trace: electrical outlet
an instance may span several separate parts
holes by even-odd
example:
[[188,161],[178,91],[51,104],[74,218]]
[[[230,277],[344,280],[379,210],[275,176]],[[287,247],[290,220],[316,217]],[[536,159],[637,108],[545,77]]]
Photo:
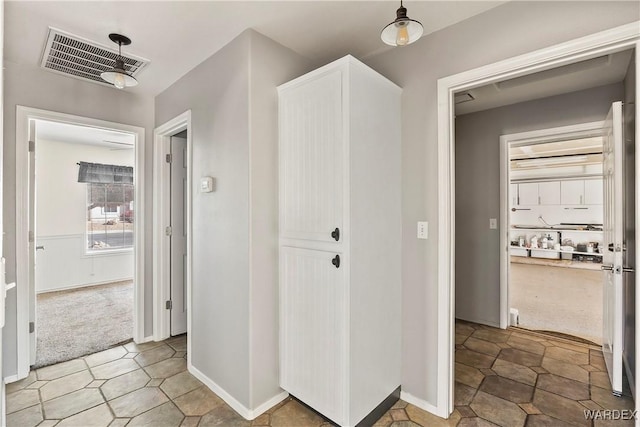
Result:
[[428,237],[428,222],[418,222],[417,225],[417,238],[420,239],[427,239]]
[[489,221],[489,225],[490,229],[497,229],[497,219],[495,218],[490,218]]

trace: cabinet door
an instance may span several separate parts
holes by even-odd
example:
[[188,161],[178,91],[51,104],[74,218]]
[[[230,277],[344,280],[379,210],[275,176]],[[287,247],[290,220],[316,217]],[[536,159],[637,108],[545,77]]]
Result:
[[561,181],[561,205],[580,205],[584,203],[584,180],[570,180],[568,181]]
[[330,234],[338,227],[342,233],[343,213],[343,202],[344,150],[342,112],[342,72],[338,70],[322,76],[296,87],[285,90],[280,95],[280,237],[333,242],[337,241]]
[[518,198],[518,184],[510,184],[509,190],[510,192],[510,206],[515,206],[519,205]]
[[519,204],[522,205],[539,205],[538,192],[538,183],[522,183],[518,184]]
[[559,205],[561,200],[560,193],[560,181],[552,181],[550,182],[542,182],[538,184],[538,188],[539,202],[540,205]]
[[603,205],[603,179],[592,179],[590,180],[584,180],[584,204],[593,205]]
[[327,417],[343,425],[347,401],[346,388],[347,290],[344,273],[344,258],[339,269],[332,263],[338,253],[287,247],[281,247],[280,256],[280,386],[284,389]]

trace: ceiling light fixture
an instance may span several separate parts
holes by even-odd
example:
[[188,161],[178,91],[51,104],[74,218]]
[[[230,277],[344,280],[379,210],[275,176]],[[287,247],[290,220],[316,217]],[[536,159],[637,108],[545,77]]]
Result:
[[123,58],[121,54],[121,46],[131,44],[131,40],[127,37],[116,33],[112,33],[108,36],[113,42],[118,44],[118,56],[116,59],[114,68],[101,73],[101,78],[106,81],[113,84],[116,88],[121,89],[127,87],[136,86],[138,83],[136,79],[126,71]]
[[396,13],[397,15],[396,19],[384,28],[381,33],[381,40],[388,45],[395,46],[404,46],[412,43],[418,40],[423,34],[423,25],[418,21],[411,19],[407,16],[407,9],[403,5],[402,0],[401,0],[401,4]]

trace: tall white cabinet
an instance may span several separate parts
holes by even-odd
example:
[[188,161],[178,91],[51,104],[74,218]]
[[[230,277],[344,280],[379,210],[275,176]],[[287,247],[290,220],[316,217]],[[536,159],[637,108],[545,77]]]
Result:
[[401,377],[401,234],[400,125],[401,89],[351,56],[347,56],[279,87],[280,147],[280,382],[282,388],[339,425],[353,426],[380,410],[399,389]]

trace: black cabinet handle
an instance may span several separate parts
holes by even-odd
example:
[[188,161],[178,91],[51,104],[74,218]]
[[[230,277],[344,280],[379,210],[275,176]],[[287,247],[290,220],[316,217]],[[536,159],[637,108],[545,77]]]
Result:
[[337,241],[339,241],[340,236],[340,232],[339,228],[335,228],[335,230],[331,232],[331,237],[333,238]]
[[341,267],[340,266],[340,257],[341,256],[337,255],[332,259],[332,264],[337,268]]

